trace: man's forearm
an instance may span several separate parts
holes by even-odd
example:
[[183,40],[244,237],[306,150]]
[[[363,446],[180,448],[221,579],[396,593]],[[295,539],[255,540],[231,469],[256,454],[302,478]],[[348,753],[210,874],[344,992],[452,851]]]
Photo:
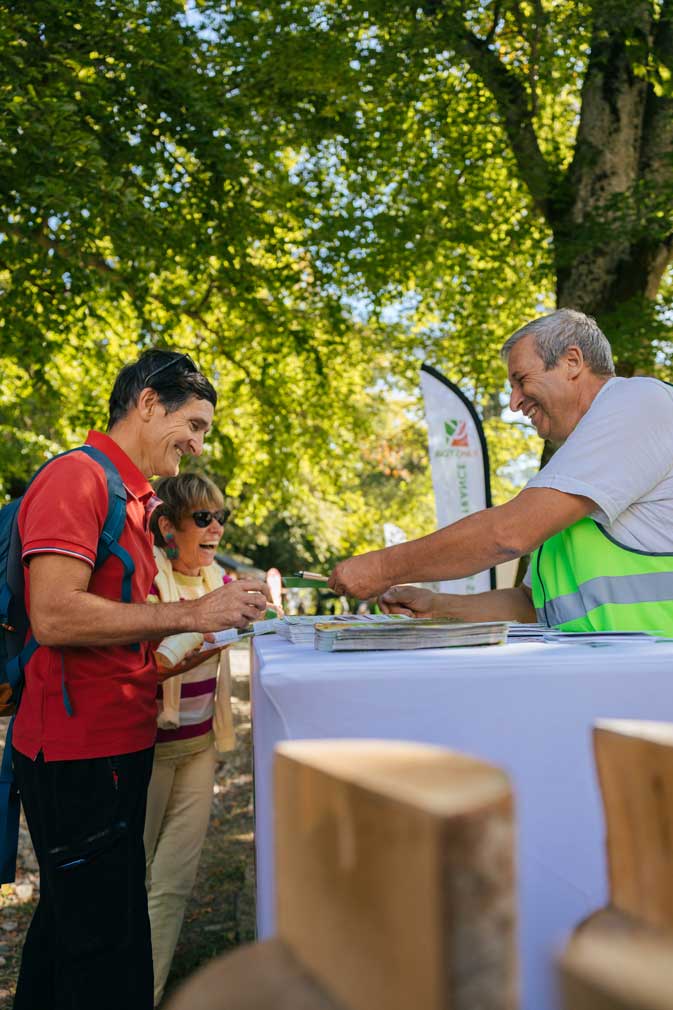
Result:
[[529,594],[523,586],[510,589],[493,590],[478,594],[437,594],[433,601],[433,611],[439,616],[444,616],[467,622],[496,620],[517,621],[524,623],[536,622],[536,615]]
[[143,641],[157,640],[172,634],[197,630],[197,615],[194,605],[197,601],[181,601],[177,603],[126,604],[106,599],[83,590],[69,593],[43,613],[37,626],[33,626],[33,634],[40,643],[51,647],[71,646],[75,647],[123,645]]
[[508,543],[506,537],[500,535],[500,507],[483,510],[422,538],[392,547],[380,552],[383,582],[391,585],[402,582],[427,582],[460,579],[517,557],[522,553],[514,542]]
[[514,499],[506,504],[479,511],[425,537],[376,552],[381,584],[391,585],[402,582],[424,582],[460,579],[529,553],[550,536],[575,522],[597,508],[590,499],[545,488],[525,489]]
[[261,618],[267,606],[268,588],[258,580],[245,579],[227,584],[194,600],[165,603],[121,603],[89,592],[90,570],[86,563],[78,559],[46,553],[33,558],[30,567],[30,616],[32,632],[38,642],[49,647],[72,646],[76,647],[124,645],[140,641],[157,640],[173,634],[196,631],[206,633],[233,627],[242,628],[250,622]]

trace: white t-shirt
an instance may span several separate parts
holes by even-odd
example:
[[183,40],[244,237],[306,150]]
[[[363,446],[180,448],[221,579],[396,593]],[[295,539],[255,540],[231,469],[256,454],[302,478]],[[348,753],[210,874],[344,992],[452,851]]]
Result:
[[[653,553],[673,553],[673,388],[650,377],[619,378],[611,378],[602,388],[574,430],[545,467],[527,483],[526,488],[548,488],[591,498],[599,508],[590,515],[617,541],[627,547]],[[530,573],[526,574],[525,584],[530,586]]]

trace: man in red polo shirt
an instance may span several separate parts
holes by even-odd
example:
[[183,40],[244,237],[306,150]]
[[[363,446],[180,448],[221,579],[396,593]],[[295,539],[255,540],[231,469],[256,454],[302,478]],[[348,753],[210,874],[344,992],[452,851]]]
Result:
[[197,600],[162,604],[145,603],[156,572],[147,525],[153,493],[147,477],[177,474],[182,455],[199,455],[213,418],[217,393],[187,355],[153,349],[120,371],[111,395],[108,434],[90,432],[87,443],[101,450],[116,465],[127,492],[126,522],[119,541],[135,562],[130,603],[120,603],[123,565],[115,555],[94,569],[98,543],[108,511],[107,481],[101,466],[82,452],[52,462],[32,483],[21,506],[19,521],[26,575],[26,601],[33,634],[40,645],[27,665],[24,692],[14,726],[14,768],[41,873],[40,899],[25,942],[14,1007],[23,1010],[152,1010],[153,998],[151,945],[144,879],[143,825],[156,725],[157,674],[149,642],[173,633],[241,627],[263,615],[267,604],[265,585],[253,579],[231,583]]

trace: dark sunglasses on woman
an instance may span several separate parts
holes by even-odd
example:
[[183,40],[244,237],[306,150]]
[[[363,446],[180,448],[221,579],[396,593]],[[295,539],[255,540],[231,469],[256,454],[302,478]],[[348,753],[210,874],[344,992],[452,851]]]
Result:
[[191,516],[197,527],[204,528],[208,527],[214,518],[220,526],[224,526],[228,513],[227,511],[223,509],[213,511],[203,510],[194,511]]

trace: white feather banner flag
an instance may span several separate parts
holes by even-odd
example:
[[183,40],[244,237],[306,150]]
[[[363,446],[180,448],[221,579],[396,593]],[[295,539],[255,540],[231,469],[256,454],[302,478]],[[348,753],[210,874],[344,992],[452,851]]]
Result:
[[[424,399],[438,528],[446,526],[462,518],[491,505],[488,450],[481,422],[472,404],[458,387],[430,365],[422,364],[420,379]],[[495,571],[491,569],[459,580],[444,581],[439,584],[441,591],[452,593],[476,593],[495,588]]]

